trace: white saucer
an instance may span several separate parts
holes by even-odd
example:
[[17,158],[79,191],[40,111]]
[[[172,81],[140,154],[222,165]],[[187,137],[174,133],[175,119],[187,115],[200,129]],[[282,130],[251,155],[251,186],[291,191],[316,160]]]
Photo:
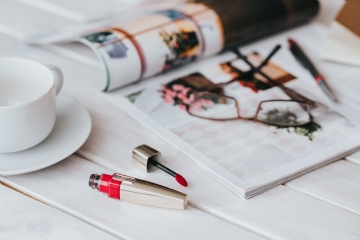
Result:
[[91,131],[91,119],[87,110],[76,101],[65,95],[59,95],[57,98],[57,116],[55,126],[50,135],[40,144],[32,148],[20,152],[3,154],[0,153],[0,176],[13,175],[21,174],[35,171],[52,165],[68,157],[80,148],[87,139]]

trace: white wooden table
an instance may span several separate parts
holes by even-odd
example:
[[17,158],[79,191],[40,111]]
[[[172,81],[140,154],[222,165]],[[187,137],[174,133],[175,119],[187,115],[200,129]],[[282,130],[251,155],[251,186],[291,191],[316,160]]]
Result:
[[[0,240],[11,239],[183,239],[342,239],[360,239],[360,153],[307,174],[284,185],[278,186],[247,201],[242,200],[196,168],[188,158],[141,126],[124,113],[96,95],[96,90],[103,84],[97,80],[103,77],[101,70],[69,59],[40,48],[25,45],[5,35],[0,35],[0,56],[14,56],[28,58],[44,63],[58,66],[63,70],[65,78],[63,92],[77,99],[87,108],[92,117],[93,127],[90,137],[83,147],[73,155],[57,164],[37,172],[15,176],[1,177],[0,194]],[[157,182],[166,182],[168,186],[187,193],[190,202],[185,211],[169,210],[142,206],[110,199],[86,186],[90,173],[110,173],[118,172],[135,176]],[[131,165],[131,152],[134,147],[146,143],[163,152],[166,164],[184,175],[191,185],[185,190],[160,171],[145,175]],[[320,16],[322,22],[329,23],[334,16],[341,2],[332,1],[331,5],[325,5]],[[0,23],[7,20],[12,14],[1,9],[2,17]],[[9,3],[17,5],[13,0],[3,0],[1,4]],[[19,15],[17,21],[22,21]]]

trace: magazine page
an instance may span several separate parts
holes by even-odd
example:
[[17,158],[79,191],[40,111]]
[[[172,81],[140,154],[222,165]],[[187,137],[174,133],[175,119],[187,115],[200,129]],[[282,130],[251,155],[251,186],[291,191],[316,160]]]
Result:
[[[275,56],[262,70],[279,84],[283,84],[309,98],[326,104],[329,108],[317,108],[309,111],[301,103],[288,101],[290,97],[282,88],[273,86],[262,76],[257,74],[238,80],[251,68],[244,60],[229,52],[189,66],[110,93],[100,93],[106,98],[173,145],[196,162],[198,166],[225,186],[244,198],[248,198],[274,185],[279,184],[307,171],[336,160],[360,146],[359,130],[350,119],[326,99],[306,71],[299,67],[291,54],[283,48]],[[320,47],[306,41],[306,35],[317,34],[319,38],[327,36],[325,28],[319,24],[313,24],[243,47],[242,51],[253,65],[258,66],[277,43],[285,47],[289,35],[301,41],[304,46],[311,44],[311,50]]]

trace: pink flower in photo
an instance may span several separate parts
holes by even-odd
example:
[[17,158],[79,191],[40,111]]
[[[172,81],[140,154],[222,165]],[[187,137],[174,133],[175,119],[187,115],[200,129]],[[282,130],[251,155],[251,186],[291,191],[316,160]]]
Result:
[[184,101],[188,98],[187,97],[185,94],[181,93],[178,93],[180,94],[177,94],[177,97],[182,100]]
[[178,98],[182,100],[183,102],[184,103],[188,105],[192,103],[193,102],[195,98],[194,94],[190,94],[189,98],[188,96],[183,94],[184,93],[180,93],[179,95],[178,93]]
[[184,88],[182,91],[183,94],[187,95],[187,93],[192,89],[190,88]]
[[186,110],[186,105],[180,104],[179,107],[181,110]]
[[167,95],[173,98],[176,96],[176,92],[170,90],[166,88],[165,91],[165,95]]
[[174,104],[174,100],[171,96],[167,95],[164,95],[164,101],[167,103]]
[[179,84],[174,84],[172,87],[173,90],[177,92],[182,92],[184,90],[184,86]]
[[189,105],[191,103],[189,99],[190,98],[185,98],[181,100],[184,102],[182,103]]

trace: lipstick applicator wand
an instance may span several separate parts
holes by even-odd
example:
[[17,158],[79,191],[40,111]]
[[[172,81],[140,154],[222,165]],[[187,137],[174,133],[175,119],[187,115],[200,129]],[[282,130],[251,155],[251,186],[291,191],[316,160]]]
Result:
[[132,160],[133,164],[139,168],[144,172],[148,173],[153,171],[157,169],[158,168],[162,170],[175,178],[176,181],[181,185],[187,188],[188,184],[184,177],[172,170],[161,164],[162,158],[161,153],[155,149],[145,144],[143,144],[133,149],[132,156]]
[[158,168],[172,176],[175,177],[176,181],[181,185],[187,188],[188,184],[184,177],[183,177],[179,174],[170,169],[158,162],[152,159],[149,159],[149,164],[150,164]]

